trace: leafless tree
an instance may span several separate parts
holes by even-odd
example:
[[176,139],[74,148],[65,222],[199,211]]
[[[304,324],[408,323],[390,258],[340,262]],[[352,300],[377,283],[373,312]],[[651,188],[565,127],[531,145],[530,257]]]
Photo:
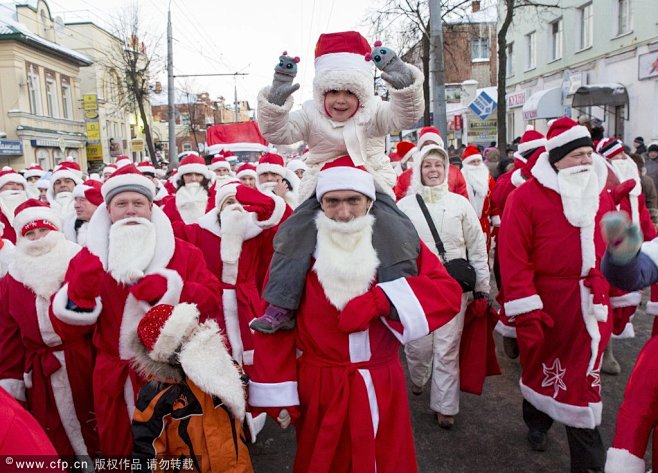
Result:
[[[399,54],[410,49],[421,41],[421,56],[422,68],[425,78],[423,86],[423,92],[425,100],[424,122],[426,126],[431,124],[429,108],[430,104],[429,76],[430,70],[430,27],[429,0],[382,0],[367,13],[367,20],[370,26],[370,33],[373,38],[381,39],[384,44],[390,45],[396,49]],[[442,19],[463,16],[472,0],[447,0],[442,3]]]
[[497,35],[498,51],[497,102],[497,127],[498,145],[501,157],[506,155],[507,128],[506,119],[506,89],[507,67],[507,35],[513,19],[514,14],[521,9],[533,8],[537,9],[538,14],[549,9],[554,9],[559,8],[559,0],[552,0],[545,2],[530,0],[503,0],[499,2],[499,27]]
[[159,40],[150,35],[140,21],[141,17],[138,6],[135,1],[128,7],[117,12],[116,18],[118,19],[111,29],[112,34],[119,39],[116,43],[100,62],[108,73],[118,73],[124,82],[119,98],[119,106],[129,112],[138,113],[143,125],[143,130],[150,159],[157,166],[157,162],[150,124],[150,115],[147,111],[151,89],[151,80],[160,70],[162,66],[162,59],[157,53]]

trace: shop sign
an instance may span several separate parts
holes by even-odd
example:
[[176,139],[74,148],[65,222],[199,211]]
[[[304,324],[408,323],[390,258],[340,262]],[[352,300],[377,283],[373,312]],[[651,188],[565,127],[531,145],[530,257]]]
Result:
[[497,141],[497,120],[478,120],[474,119],[468,121],[468,139],[469,143],[489,143],[493,141]]
[[100,139],[100,124],[97,122],[87,122],[86,124],[87,136],[88,140],[91,141],[99,141]]
[[462,115],[455,115],[454,118],[454,130],[457,131],[461,131],[463,128],[463,119]]
[[131,140],[131,151],[134,152],[143,152],[144,150],[144,144],[143,140],[139,139],[140,140],[136,139],[135,140]]
[[21,140],[0,140],[0,155],[7,156],[14,156],[23,154],[22,145]]
[[523,91],[512,93],[507,95],[507,109],[517,108],[523,106],[526,100],[526,90],[521,90]]
[[103,156],[102,144],[87,144],[86,147],[87,160],[90,161],[98,160],[102,160]]
[[84,95],[83,96],[83,110],[86,111],[93,111],[98,109],[97,102],[97,95],[93,94],[86,94]]

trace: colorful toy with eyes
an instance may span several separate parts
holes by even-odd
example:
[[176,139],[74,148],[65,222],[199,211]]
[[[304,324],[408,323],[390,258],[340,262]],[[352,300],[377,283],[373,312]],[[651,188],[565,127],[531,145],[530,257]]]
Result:
[[378,69],[382,71],[381,77],[396,89],[402,89],[411,85],[414,81],[413,73],[409,67],[397,55],[392,49],[383,46],[381,41],[376,41],[371,52],[365,55],[365,61],[373,61]]
[[297,65],[300,61],[300,57],[291,57],[287,55],[287,51],[284,51],[279,58],[279,62],[275,68],[275,73],[279,73],[289,75],[295,78],[297,71]]
[[272,85],[268,97],[268,101],[279,106],[283,106],[289,96],[300,88],[300,84],[294,84],[292,83],[297,73],[297,64],[300,60],[299,57],[292,57],[288,56],[285,50],[279,58],[279,63],[275,66],[275,70]]

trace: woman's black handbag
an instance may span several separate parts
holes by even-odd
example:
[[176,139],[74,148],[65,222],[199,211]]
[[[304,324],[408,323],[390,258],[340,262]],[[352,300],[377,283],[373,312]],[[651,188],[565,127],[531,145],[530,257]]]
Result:
[[474,291],[476,282],[476,272],[474,268],[466,258],[456,258],[448,261],[446,257],[446,252],[432,218],[422,197],[420,194],[416,194],[416,198],[431,231],[435,244],[445,268],[450,275],[454,279],[459,283],[462,288],[463,292]]

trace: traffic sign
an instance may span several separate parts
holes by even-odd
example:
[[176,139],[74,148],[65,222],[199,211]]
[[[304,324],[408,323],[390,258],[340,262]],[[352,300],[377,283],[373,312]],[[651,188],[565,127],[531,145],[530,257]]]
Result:
[[469,109],[475,113],[481,120],[486,120],[496,107],[497,105],[495,100],[488,95],[485,91],[481,91],[478,95],[469,106]]

